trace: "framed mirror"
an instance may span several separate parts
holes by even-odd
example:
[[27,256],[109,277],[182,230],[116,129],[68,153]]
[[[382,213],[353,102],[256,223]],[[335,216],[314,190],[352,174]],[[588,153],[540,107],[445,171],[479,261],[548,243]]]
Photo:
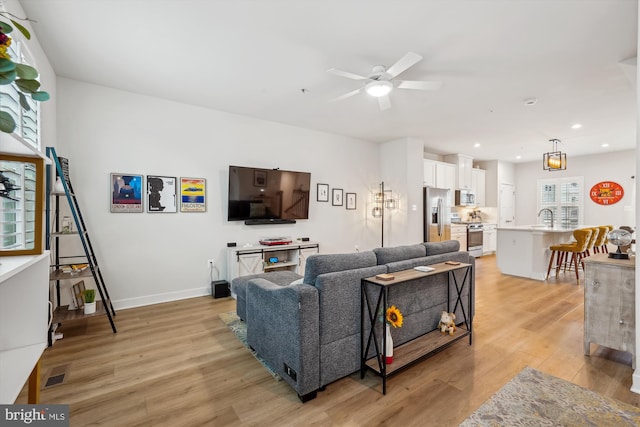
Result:
[[0,154],[0,256],[33,255],[43,253],[43,232],[44,172],[44,159]]

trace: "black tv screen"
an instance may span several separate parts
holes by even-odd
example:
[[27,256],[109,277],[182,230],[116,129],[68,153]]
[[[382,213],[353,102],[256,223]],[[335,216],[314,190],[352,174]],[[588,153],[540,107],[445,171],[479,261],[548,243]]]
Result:
[[272,169],[265,169],[236,166],[229,166],[228,221],[264,220],[266,223],[270,220],[285,220],[308,219],[310,180],[310,173]]

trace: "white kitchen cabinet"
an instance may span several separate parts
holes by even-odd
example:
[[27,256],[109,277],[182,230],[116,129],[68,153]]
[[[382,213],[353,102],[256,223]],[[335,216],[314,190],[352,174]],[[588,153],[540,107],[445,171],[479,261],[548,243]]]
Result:
[[436,182],[436,161],[430,160],[428,159],[424,159],[424,175],[423,182],[424,186],[437,187]]
[[491,254],[496,252],[497,244],[497,233],[496,224],[483,224],[483,255]]
[[451,240],[458,240],[460,243],[460,251],[467,251],[467,226],[464,224],[451,224]]
[[450,202],[452,207],[454,204],[455,178],[456,168],[453,164],[435,161],[434,160],[424,159],[424,185],[439,188],[451,189],[451,198]]
[[444,161],[451,163],[456,167],[455,182],[455,189],[465,189],[472,190],[472,177],[473,159],[472,157],[460,154],[444,156]]
[[476,205],[479,206],[485,206],[485,182],[486,180],[485,171],[481,169],[473,168],[471,171],[471,180],[472,184],[471,189],[475,195]]

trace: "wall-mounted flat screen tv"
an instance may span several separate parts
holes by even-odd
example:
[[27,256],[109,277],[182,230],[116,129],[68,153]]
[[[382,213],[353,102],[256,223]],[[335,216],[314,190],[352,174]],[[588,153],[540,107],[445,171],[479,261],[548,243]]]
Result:
[[229,166],[228,221],[244,221],[249,224],[293,222],[298,219],[308,219],[310,188],[310,173],[275,169],[266,169],[236,166]]

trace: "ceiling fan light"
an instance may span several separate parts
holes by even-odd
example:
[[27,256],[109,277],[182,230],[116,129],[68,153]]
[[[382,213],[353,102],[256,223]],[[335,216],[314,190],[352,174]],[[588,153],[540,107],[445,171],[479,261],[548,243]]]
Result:
[[372,81],[366,85],[366,92],[370,95],[374,97],[381,97],[386,95],[390,92],[394,85],[390,81],[382,80],[379,81]]

